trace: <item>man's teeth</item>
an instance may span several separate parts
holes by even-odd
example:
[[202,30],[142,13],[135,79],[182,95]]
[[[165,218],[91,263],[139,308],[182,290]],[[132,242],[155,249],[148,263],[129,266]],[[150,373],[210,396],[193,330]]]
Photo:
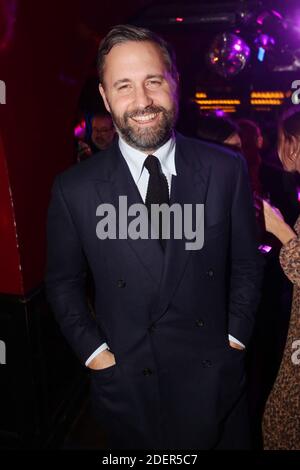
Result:
[[134,120],[139,121],[148,121],[154,119],[157,115],[157,113],[152,113],[154,114],[150,114],[141,116],[137,116],[133,117]]

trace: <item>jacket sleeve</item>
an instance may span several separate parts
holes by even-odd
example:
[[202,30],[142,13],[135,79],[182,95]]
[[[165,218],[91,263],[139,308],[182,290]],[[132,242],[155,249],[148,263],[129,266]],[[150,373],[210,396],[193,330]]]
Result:
[[260,298],[260,291],[262,280],[264,262],[263,257],[258,250],[258,246],[255,215],[252,195],[251,193],[248,174],[245,162],[241,156],[237,156],[236,165],[231,213],[231,246],[230,250],[231,262],[229,309],[229,319],[228,330],[230,334],[236,338],[246,346],[248,345],[254,325],[255,315]]
[[88,306],[86,292],[86,270],[87,266],[80,239],[63,193],[59,175],[55,180],[52,190],[52,195],[48,211],[47,232],[47,250],[46,289],[47,298],[63,333],[71,347],[83,364],[89,357],[105,340],[104,334],[100,330]]

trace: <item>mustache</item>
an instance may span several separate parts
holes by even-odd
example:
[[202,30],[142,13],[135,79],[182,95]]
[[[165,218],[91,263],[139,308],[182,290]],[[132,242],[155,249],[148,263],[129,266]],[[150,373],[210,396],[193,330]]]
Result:
[[125,119],[129,118],[140,117],[149,114],[155,114],[161,112],[165,113],[166,112],[165,108],[158,106],[154,106],[152,105],[147,107],[142,110],[138,109],[138,110],[131,111],[130,113],[125,113]]

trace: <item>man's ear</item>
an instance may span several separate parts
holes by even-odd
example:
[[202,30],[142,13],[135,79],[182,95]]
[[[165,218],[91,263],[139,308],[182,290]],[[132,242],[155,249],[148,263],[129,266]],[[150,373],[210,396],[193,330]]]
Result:
[[106,109],[110,114],[110,107],[107,100],[106,96],[105,91],[101,83],[99,85],[99,91],[104,103]]
[[177,93],[179,89],[180,79],[179,73],[177,72],[175,77],[174,78],[174,79],[175,86]]
[[300,143],[299,139],[294,136],[292,136],[290,140],[291,146],[291,155],[293,160],[296,161],[300,154]]

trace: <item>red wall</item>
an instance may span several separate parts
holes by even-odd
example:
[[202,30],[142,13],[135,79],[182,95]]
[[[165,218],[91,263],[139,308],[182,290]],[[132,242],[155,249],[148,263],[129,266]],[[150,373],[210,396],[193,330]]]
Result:
[[25,294],[36,287],[43,281],[45,266],[45,226],[51,186],[55,175],[73,163],[73,123],[81,90],[95,59],[99,40],[113,24],[124,22],[135,12],[136,8],[145,5],[147,1],[116,2],[100,0],[45,1],[35,0],[0,0],[0,79],[6,82],[6,104],[0,104],[0,172],[0,293]]

